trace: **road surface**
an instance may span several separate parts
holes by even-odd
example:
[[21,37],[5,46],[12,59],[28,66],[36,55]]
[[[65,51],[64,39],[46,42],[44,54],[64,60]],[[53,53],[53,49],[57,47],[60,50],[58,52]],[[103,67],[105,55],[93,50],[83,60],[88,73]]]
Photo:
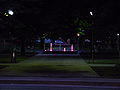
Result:
[[120,90],[120,79],[113,79],[97,78],[55,78],[39,77],[0,77],[0,90]]
[[0,84],[0,90],[120,90],[120,88],[118,87],[113,87],[101,86],[103,87],[99,86],[85,86],[71,85],[49,85],[35,84]]

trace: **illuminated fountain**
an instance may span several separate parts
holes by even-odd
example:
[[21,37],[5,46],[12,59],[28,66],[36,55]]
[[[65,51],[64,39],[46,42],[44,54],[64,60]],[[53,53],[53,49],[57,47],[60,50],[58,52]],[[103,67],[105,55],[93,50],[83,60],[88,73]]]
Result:
[[71,46],[71,51],[74,51],[73,44]]
[[50,51],[54,51],[52,49],[52,43],[50,43]]
[[64,52],[66,52],[66,48],[64,48]]

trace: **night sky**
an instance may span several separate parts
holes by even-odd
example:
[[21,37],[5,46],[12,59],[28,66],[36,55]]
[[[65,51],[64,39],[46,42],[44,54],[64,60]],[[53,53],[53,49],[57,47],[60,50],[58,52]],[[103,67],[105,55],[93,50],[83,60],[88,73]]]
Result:
[[[119,32],[120,26],[120,9],[120,1],[110,0],[0,0],[0,13],[3,14],[6,10],[10,9],[14,10],[14,16],[12,17],[15,21],[16,22],[21,23],[29,27],[30,28],[34,29],[35,33],[42,33],[46,32],[48,33],[52,32],[59,33],[65,33],[69,32],[69,34],[70,34],[69,30],[64,27],[68,25],[69,25],[72,19],[79,17],[79,18],[87,20],[94,20],[94,28],[96,31],[96,35],[102,35],[107,33],[110,32],[110,34]],[[94,14],[93,18],[92,16],[92,19],[89,13],[91,10]],[[2,17],[0,17],[1,18],[1,22],[0,23],[2,23],[1,25],[7,21],[4,21]]]

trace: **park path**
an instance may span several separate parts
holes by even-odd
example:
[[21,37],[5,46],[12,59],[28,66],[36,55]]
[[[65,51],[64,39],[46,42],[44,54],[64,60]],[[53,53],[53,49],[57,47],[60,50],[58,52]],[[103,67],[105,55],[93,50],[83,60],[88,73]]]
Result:
[[[23,61],[22,62],[17,64],[13,66],[11,66],[5,69],[5,71],[9,71],[5,74],[15,75],[24,76],[39,76],[56,77],[99,77],[99,76],[86,62],[82,59],[81,59],[79,55],[74,54],[70,55],[72,54],[61,55],[63,54],[60,55],[56,54],[38,54],[32,57],[27,60]],[[40,70],[41,68],[46,69],[47,67],[48,71],[43,71],[45,70],[39,72],[39,68]],[[51,68],[57,71],[51,71]],[[31,72],[27,73],[29,72],[26,73],[27,70]],[[45,67],[40,67],[43,66]]]

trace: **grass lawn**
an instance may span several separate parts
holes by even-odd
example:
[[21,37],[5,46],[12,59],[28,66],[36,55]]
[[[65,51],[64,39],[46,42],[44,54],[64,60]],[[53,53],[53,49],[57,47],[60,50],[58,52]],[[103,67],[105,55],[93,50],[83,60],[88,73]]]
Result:
[[[11,57],[9,56],[2,56],[4,57],[0,57],[0,71],[5,68],[13,66],[15,66],[15,63],[11,63]],[[21,62],[28,59],[30,57],[26,56],[17,56],[16,61],[17,62],[16,65]]]
[[92,67],[92,69],[102,77],[105,78],[120,78],[120,67]]
[[[9,56],[3,56],[5,57],[0,57],[0,63],[11,63],[11,57]],[[17,56],[16,61],[18,63],[23,61],[29,58],[28,56]]]
[[117,67],[116,64],[118,64],[118,60],[120,59],[96,59],[95,61],[94,59],[94,63],[91,59],[91,61],[87,60],[85,60],[97,74],[104,78],[120,78],[120,67]]
[[10,63],[11,61],[11,57],[9,56],[3,56],[5,57],[0,57],[0,63]]
[[[91,69],[88,64],[116,64],[117,60],[113,59],[95,60],[95,62],[94,63],[90,62],[87,61],[89,60],[83,60],[80,58],[69,57],[65,58],[61,57],[42,57],[32,58],[28,59],[28,57],[17,57],[17,62],[20,62],[15,64],[13,63],[8,63],[0,64],[0,75],[6,75],[22,76],[26,76],[35,75],[40,76],[40,74],[45,73],[49,74],[53,74],[55,75],[56,73],[63,74],[67,73],[71,73],[75,75],[76,73],[76,76],[81,74],[83,75],[85,74],[89,76],[91,72],[95,74],[95,72],[102,77],[109,78],[120,78],[120,67],[112,66],[113,67],[109,66],[91,66]],[[6,58],[1,59],[1,61],[4,60],[2,61],[6,60],[6,61],[10,58],[8,57],[4,57]],[[87,65],[85,62],[85,61],[88,63]],[[69,78],[69,75],[68,76]]]
[[65,58],[53,57],[52,58],[48,57],[36,57],[38,58],[34,58],[27,60],[21,62],[21,63],[9,65],[11,66],[4,68],[3,67],[0,71],[1,71],[3,75],[17,75],[15,76],[22,75],[20,76],[28,75],[28,76],[32,74],[33,75],[40,75],[42,73],[50,73],[48,74],[57,73],[71,73],[75,75],[75,73],[90,75],[92,75],[96,76],[96,73],[90,68],[88,64],[85,63],[85,61],[79,58],[73,58],[69,57]]
[[95,59],[94,62],[91,60],[84,60],[89,64],[114,64],[118,63],[118,59]]

